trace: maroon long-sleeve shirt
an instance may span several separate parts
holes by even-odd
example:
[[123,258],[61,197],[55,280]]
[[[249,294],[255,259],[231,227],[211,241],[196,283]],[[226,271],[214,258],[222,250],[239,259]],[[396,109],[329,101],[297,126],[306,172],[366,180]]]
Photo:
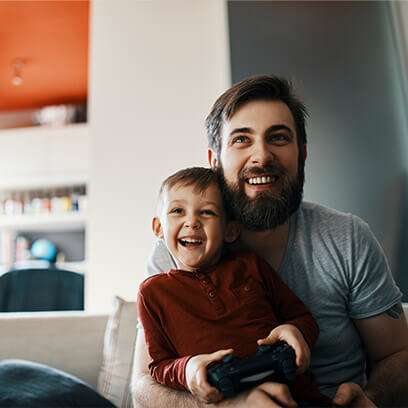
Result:
[[311,349],[318,337],[318,326],[305,306],[283,282],[274,270],[264,261],[252,253],[232,253],[227,255],[216,265],[199,272],[189,272],[181,270],[173,270],[146,279],[140,286],[138,301],[139,317],[143,326],[149,354],[152,359],[149,368],[152,376],[157,382],[186,391],[185,365],[191,356],[213,352],[222,349],[234,348],[234,354],[243,357],[253,354],[256,350],[258,339],[266,337],[274,327],[284,323],[291,323],[300,330]]

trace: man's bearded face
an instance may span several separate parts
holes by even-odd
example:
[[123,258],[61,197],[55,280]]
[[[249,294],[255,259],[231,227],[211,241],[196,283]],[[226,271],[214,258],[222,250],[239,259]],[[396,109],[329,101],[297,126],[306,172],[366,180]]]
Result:
[[[247,229],[254,231],[262,231],[276,228],[276,227],[285,223],[289,218],[299,207],[302,201],[304,181],[304,159],[300,152],[299,156],[298,173],[295,178],[290,176],[285,168],[278,163],[270,163],[262,167],[257,166],[243,169],[239,172],[237,181],[233,183],[227,181],[221,165],[217,170],[220,176],[221,188],[227,208],[231,215]],[[249,198],[245,191],[245,183],[249,175],[252,177],[260,176],[267,173],[278,177],[281,187],[280,191],[273,191],[271,190],[258,192],[255,197]]]
[[301,203],[304,183],[304,163],[306,155],[306,146],[298,146],[296,126],[292,113],[286,104],[280,101],[270,100],[254,100],[245,104],[238,109],[229,120],[224,121],[221,132],[222,144],[220,151],[217,157],[210,151],[209,159],[212,167],[219,170],[226,207],[237,220],[241,222],[244,227],[250,230],[261,231],[272,229],[286,222]]

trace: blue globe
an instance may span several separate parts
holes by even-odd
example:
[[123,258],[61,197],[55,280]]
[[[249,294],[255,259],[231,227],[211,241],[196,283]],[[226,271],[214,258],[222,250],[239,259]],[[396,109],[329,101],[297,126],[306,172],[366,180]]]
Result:
[[55,262],[58,250],[55,244],[49,240],[45,239],[39,239],[34,241],[31,247],[31,253],[34,258],[44,260],[51,262]]

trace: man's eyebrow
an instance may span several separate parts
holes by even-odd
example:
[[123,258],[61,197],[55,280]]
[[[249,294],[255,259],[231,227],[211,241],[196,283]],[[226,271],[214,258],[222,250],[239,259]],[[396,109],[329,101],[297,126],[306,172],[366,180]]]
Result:
[[[282,130],[285,130],[292,134],[293,134],[293,130],[288,126],[284,124],[277,124],[269,127],[266,131],[267,133],[274,132]],[[234,134],[241,133],[247,133],[251,134],[255,133],[254,129],[247,127],[242,127],[240,128],[236,128],[231,131],[229,135],[229,136],[233,136]]]
[[293,130],[288,126],[283,124],[276,124],[278,125],[273,125],[269,127],[266,131],[267,133],[274,132],[282,130],[285,130],[292,134],[293,134]]
[[236,128],[231,131],[229,135],[230,136],[232,136],[237,133],[248,133],[253,134],[254,132],[255,131],[251,128],[247,127],[243,127],[241,128]]

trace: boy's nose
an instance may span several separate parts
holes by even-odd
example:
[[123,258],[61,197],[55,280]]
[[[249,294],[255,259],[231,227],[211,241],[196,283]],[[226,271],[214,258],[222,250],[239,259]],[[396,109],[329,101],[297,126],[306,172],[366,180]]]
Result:
[[185,222],[185,227],[187,227],[195,230],[200,228],[201,224],[199,220],[196,218],[191,218]]

